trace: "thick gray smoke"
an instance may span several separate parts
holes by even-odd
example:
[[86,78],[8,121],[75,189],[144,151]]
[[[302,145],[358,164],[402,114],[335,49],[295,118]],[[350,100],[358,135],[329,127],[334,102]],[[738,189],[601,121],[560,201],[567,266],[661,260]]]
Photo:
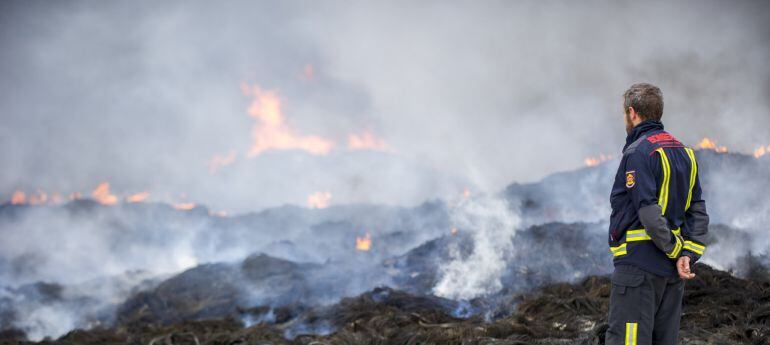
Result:
[[[374,202],[415,205],[427,198],[448,195],[468,187],[494,193],[511,181],[534,181],[548,173],[580,166],[585,156],[617,152],[624,136],[619,96],[632,82],[647,81],[660,85],[666,98],[665,124],[687,144],[708,135],[733,149],[747,151],[767,142],[770,131],[768,70],[770,26],[767,2],[582,2],[578,4],[551,2],[398,2],[376,3],[267,1],[263,2],[67,2],[4,1],[0,13],[0,152],[5,167],[0,172],[0,198],[8,200],[16,189],[87,193],[101,181],[109,181],[117,196],[148,190],[155,201],[191,201],[207,204],[214,209],[240,212],[287,203],[304,204],[309,193],[330,191],[331,203]],[[297,150],[269,151],[249,159],[254,121],[246,112],[252,100],[240,91],[243,82],[277,92],[283,101],[283,113],[298,135],[325,137],[336,144],[328,155],[313,155]],[[391,151],[350,151],[347,147],[348,134],[367,131],[386,142]],[[210,175],[208,161],[233,152],[236,160]]]
[[[166,2],[4,1],[0,11],[0,205],[19,190],[29,194],[87,193],[106,180],[119,205],[109,207],[83,200],[55,206],[0,206],[0,326],[21,327],[33,340],[113,321],[115,308],[138,290],[155,288],[166,276],[197,265],[223,261],[232,270],[247,255],[259,252],[298,264],[295,272],[322,272],[313,278],[336,290],[314,298],[327,302],[400,277],[401,272],[381,272],[382,264],[456,228],[470,235],[472,249],[439,263],[433,294],[464,300],[500,291],[512,260],[524,265],[530,258],[515,252],[519,231],[545,222],[589,222],[590,240],[600,238],[609,211],[607,197],[616,161],[594,168],[547,176],[581,166],[586,156],[619,153],[624,137],[619,95],[632,83],[645,80],[661,86],[666,100],[664,121],[668,130],[690,146],[706,135],[735,151],[750,152],[760,145],[770,148],[770,23],[768,2],[526,2],[298,2],[290,1]],[[764,167],[737,174],[726,165],[704,182],[715,223],[728,224],[761,241],[746,241],[741,235],[715,245],[706,261],[725,268],[737,260],[744,247],[766,253],[769,243],[760,236],[770,213],[765,193],[754,187]],[[581,266],[564,265],[542,276],[582,278]],[[126,204],[121,199],[141,191],[149,192],[148,203]],[[269,303],[272,296],[254,288],[249,303]],[[206,204],[189,211],[175,210],[164,202]],[[373,240],[369,251],[355,249],[357,236]],[[270,109],[276,99],[280,104],[281,122]],[[255,154],[255,142],[275,148]],[[317,211],[285,204],[307,206],[312,194]],[[557,254],[540,262],[564,260]],[[447,205],[436,199],[461,201]],[[318,143],[331,145],[320,153]]]

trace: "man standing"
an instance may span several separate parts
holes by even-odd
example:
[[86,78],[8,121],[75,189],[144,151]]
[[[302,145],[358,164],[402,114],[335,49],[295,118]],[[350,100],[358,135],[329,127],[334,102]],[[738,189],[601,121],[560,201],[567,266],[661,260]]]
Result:
[[623,105],[628,136],[610,197],[612,210],[609,231],[609,243],[615,268],[611,278],[612,283],[606,344],[677,344],[685,279],[695,278],[690,268],[704,252],[709,220],[700,188],[698,166],[694,152],[664,130],[661,120],[663,109],[663,97],[659,88],[646,82],[631,86],[624,94]]

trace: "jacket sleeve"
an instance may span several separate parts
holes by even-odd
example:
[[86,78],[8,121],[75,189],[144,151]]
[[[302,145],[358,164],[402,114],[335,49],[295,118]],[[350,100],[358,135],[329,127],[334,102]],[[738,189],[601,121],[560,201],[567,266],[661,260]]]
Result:
[[684,244],[682,254],[691,257],[691,263],[694,263],[704,254],[706,247],[705,241],[708,233],[709,217],[706,210],[705,202],[702,198],[698,174],[696,175],[692,193],[692,200],[689,208],[685,214],[685,227],[683,233]]
[[626,186],[629,190],[633,206],[637,210],[640,220],[652,242],[671,259],[677,259],[680,255],[684,240],[681,236],[673,233],[670,229],[658,201],[658,186],[662,180],[661,158],[657,152],[649,155],[639,151],[630,154],[626,163],[626,174],[628,182]]

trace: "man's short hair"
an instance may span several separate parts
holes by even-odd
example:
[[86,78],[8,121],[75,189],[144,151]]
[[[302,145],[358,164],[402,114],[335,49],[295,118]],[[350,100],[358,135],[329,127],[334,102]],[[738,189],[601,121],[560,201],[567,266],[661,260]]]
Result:
[[628,114],[628,108],[632,106],[642,120],[651,120],[660,121],[662,117],[664,104],[661,90],[657,86],[647,83],[637,83],[632,85],[629,89],[624,92],[624,111]]

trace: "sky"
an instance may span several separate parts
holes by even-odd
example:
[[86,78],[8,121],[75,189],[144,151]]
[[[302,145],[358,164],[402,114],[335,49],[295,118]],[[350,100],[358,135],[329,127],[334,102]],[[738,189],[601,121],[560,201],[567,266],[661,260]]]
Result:
[[203,204],[216,211],[245,212],[286,204],[314,207],[351,203],[411,205],[464,192],[493,194],[513,182],[537,181],[550,173],[580,168],[586,156],[617,155],[625,140],[621,95],[634,82],[650,82],[662,88],[665,101],[663,121],[667,129],[684,142],[693,146],[706,136],[734,151],[749,153],[770,140],[770,3],[758,1],[627,2],[623,1],[423,1],[356,2],[334,1],[112,1],[3,1],[0,10],[0,200],[11,200],[14,192],[68,196],[76,192],[88,197],[99,184],[109,182],[108,194],[119,200],[144,191],[146,201]]

